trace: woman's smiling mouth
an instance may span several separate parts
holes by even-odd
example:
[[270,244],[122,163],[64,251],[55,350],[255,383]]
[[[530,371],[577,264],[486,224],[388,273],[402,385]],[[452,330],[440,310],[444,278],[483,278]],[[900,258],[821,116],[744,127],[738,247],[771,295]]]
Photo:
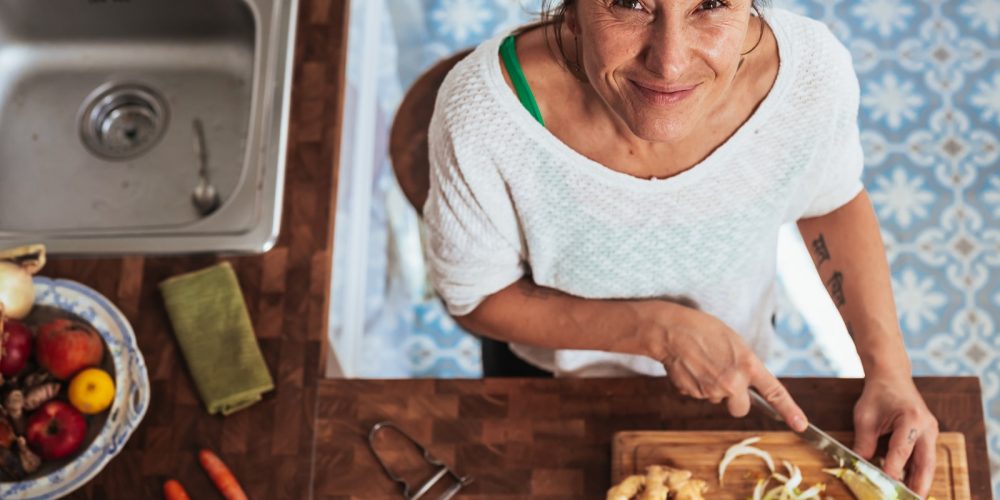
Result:
[[665,105],[677,103],[683,100],[692,94],[694,90],[700,84],[688,85],[678,85],[666,87],[640,83],[630,79],[629,82],[643,98],[651,104],[656,105]]

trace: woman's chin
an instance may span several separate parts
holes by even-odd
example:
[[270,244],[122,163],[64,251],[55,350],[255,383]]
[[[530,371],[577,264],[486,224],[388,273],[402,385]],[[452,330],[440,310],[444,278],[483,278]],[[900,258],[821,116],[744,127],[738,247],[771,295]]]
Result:
[[678,142],[688,137],[692,131],[692,120],[679,117],[636,117],[636,119],[628,120],[628,124],[632,133],[639,138],[650,142],[673,143]]

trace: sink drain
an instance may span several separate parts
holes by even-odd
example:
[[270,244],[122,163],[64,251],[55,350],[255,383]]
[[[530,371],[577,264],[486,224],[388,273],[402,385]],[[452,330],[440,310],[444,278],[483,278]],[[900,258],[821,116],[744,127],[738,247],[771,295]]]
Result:
[[149,150],[162,136],[167,124],[167,110],[161,97],[153,90],[145,86],[133,84],[110,84],[97,89],[84,104],[80,122],[80,131],[83,142],[93,153],[104,158],[121,160],[135,157]]

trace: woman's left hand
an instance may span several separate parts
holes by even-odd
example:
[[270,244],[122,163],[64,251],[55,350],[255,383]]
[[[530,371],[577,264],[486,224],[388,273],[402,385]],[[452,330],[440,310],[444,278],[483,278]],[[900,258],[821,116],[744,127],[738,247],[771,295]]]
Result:
[[938,422],[930,412],[915,386],[911,377],[898,375],[888,376],[867,376],[863,392],[854,409],[855,438],[854,451],[869,461],[875,451],[879,436],[891,433],[884,469],[890,475],[900,480],[903,476],[904,466],[909,462],[906,485],[920,495],[925,497],[930,489],[936,462],[936,443],[938,436]]

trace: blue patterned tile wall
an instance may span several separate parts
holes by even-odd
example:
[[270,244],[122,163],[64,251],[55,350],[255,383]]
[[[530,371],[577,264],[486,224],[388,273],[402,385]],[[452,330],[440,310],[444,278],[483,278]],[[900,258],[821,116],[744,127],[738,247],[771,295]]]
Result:
[[[860,122],[866,157],[865,182],[880,218],[892,270],[893,285],[901,324],[918,375],[975,374],[982,378],[995,490],[1000,495],[1000,362],[1000,338],[996,323],[1000,315],[1000,174],[1000,0],[774,0],[772,4],[824,21],[851,50],[862,87]],[[394,21],[399,45],[399,73],[403,89],[428,65],[464,47],[472,46],[502,29],[528,21],[538,1],[527,1],[528,9],[511,0],[388,0],[391,12],[421,13]],[[411,374],[418,376],[478,376],[480,368],[476,341],[459,330],[436,302],[429,300],[404,314],[414,327],[403,345]],[[768,366],[781,375],[833,375],[831,365],[817,349],[806,324],[794,310],[784,306],[779,313],[779,348]]]

